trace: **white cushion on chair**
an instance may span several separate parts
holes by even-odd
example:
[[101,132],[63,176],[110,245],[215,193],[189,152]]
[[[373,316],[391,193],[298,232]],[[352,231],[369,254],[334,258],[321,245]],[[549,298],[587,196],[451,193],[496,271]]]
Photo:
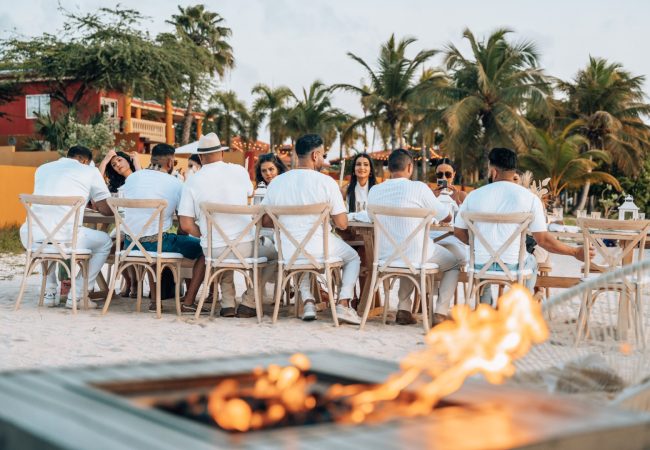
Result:
[[[244,258],[245,262],[249,264],[252,264],[256,262],[259,264],[268,262],[268,258],[264,257],[258,257],[257,259],[251,257],[247,258]],[[240,260],[236,258],[228,258],[220,262],[220,264],[241,264]],[[211,261],[206,258],[206,262],[213,262],[211,263],[216,266],[217,260],[216,258],[212,258]]]
[[[47,254],[59,254],[59,248],[53,245],[47,245],[42,249],[42,253]],[[89,249],[83,248],[79,248],[75,250],[77,254],[90,254],[93,252]],[[61,248],[65,254],[71,254],[73,249],[66,247]],[[35,244],[31,247],[33,252],[38,250],[40,244]]]
[[[483,277],[490,278],[509,279],[506,273],[502,271],[496,270],[489,270],[480,275]],[[518,270],[510,270],[510,273],[517,277],[520,273],[524,277],[528,277],[532,276],[532,271],[529,269],[524,269],[520,271]],[[474,272],[478,273],[481,269],[473,269],[468,267],[467,270],[469,273]]]
[[[425,262],[423,266],[419,262],[415,262],[410,265],[417,270],[422,268],[426,270],[438,269],[439,265],[433,262]],[[397,259],[391,262],[388,267],[391,268],[408,269],[409,267],[404,261]],[[378,263],[380,267],[386,265],[386,260],[379,260]]]
[[[162,258],[167,258],[182,259],[184,258],[181,253],[169,252],[162,252],[159,254],[156,252],[148,252],[149,256],[154,257],[160,256]],[[127,257],[140,257],[144,258],[144,254],[139,250],[133,250],[128,253]],[[125,250],[120,251],[120,256],[125,256],[126,252]]]
[[[298,258],[292,265],[311,265],[313,264],[311,260],[307,258]],[[337,263],[343,261],[341,257],[330,256],[327,261],[328,264]],[[326,263],[324,257],[315,257],[314,259],[320,264]],[[289,263],[290,259],[287,259],[280,262],[285,265]]]

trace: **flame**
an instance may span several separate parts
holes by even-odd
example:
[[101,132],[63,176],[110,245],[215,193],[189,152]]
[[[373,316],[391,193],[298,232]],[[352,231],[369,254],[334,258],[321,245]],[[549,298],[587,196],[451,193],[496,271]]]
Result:
[[[426,350],[409,354],[401,363],[401,371],[389,377],[384,383],[372,388],[362,385],[332,385],[324,396],[324,400],[346,405],[342,411],[336,410],[333,415],[338,422],[355,423],[380,420],[391,415],[413,416],[428,414],[440,399],[458,390],[468,376],[481,374],[491,383],[501,383],[516,372],[512,361],[525,355],[533,344],[543,342],[549,335],[542,313],[541,307],[524,287],[515,285],[499,299],[497,309],[481,304],[474,312],[466,305],[458,305],[452,309],[452,319],[432,329],[426,337]],[[306,355],[296,354],[291,359],[291,365],[286,367],[271,365],[266,370],[258,369],[254,372],[256,380],[252,389],[242,388],[237,381],[231,379],[223,381],[210,394],[208,408],[215,421],[224,429],[243,431],[260,428],[279,423],[288,415],[308,411],[316,407],[317,401],[308,388],[315,382],[315,376],[305,374],[310,365]],[[266,407],[261,410],[254,410],[246,399],[264,400]],[[405,392],[412,394],[407,401],[399,397]]]

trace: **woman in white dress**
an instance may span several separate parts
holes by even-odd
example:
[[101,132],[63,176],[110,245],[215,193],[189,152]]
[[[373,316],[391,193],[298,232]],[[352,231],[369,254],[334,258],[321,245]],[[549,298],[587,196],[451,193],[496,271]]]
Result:
[[371,158],[367,153],[360,153],[355,156],[352,162],[353,169],[350,182],[342,188],[342,193],[347,204],[349,212],[360,212],[366,210],[367,204],[368,193],[371,187],[377,183]]

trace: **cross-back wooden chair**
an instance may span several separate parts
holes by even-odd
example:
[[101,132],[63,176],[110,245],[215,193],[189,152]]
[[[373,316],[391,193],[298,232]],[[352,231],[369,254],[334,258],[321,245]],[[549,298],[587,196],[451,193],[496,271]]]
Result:
[[[299,315],[301,303],[300,287],[303,277],[312,274],[316,277],[324,278],[328,291],[332,317],[335,326],[339,325],[336,313],[336,298],[334,287],[335,272],[339,272],[343,264],[341,257],[329,255],[329,217],[331,208],[325,203],[300,206],[265,206],[265,212],[273,220],[276,246],[278,253],[278,272],[274,300],[273,324],[277,321],[282,293],[288,281],[297,276],[295,284],[295,314]],[[299,241],[280,221],[281,216],[308,216],[318,216],[304,237]],[[320,227],[323,233],[322,256],[317,256],[305,248],[311,239]],[[283,250],[281,237],[285,237],[294,247],[293,253],[289,255]]]
[[[266,257],[259,257],[258,248],[261,226],[261,221],[264,215],[264,207],[260,205],[243,206],[239,205],[228,205],[206,202],[202,202],[200,206],[207,224],[207,245],[206,268],[204,280],[204,288],[199,301],[195,317],[198,319],[209,290],[209,286],[214,282],[216,295],[218,283],[223,274],[230,271],[241,273],[246,281],[247,288],[253,289],[255,301],[258,323],[262,322],[262,299],[264,286],[260,286],[260,270],[269,264]],[[229,215],[244,215],[251,217],[251,221],[234,239],[230,239],[221,226],[220,217]],[[236,248],[244,239],[249,237],[254,229],[253,252],[253,257],[246,257]],[[213,230],[217,233],[227,245],[221,255],[216,256],[212,254],[213,248],[212,242]],[[214,316],[216,301],[213,301],[210,315]]]
[[[367,211],[373,223],[374,233],[374,252],[370,286],[361,323],[359,329],[363,329],[368,317],[373,298],[380,285],[384,286],[385,293],[383,315],[383,321],[385,325],[389,306],[390,291],[397,277],[407,278],[413,283],[417,293],[422,299],[422,321],[425,332],[429,332],[430,326],[428,309],[432,309],[433,299],[433,278],[439,271],[438,265],[428,261],[428,247],[433,244],[429,232],[436,213],[436,210],[417,208],[400,208],[369,205]],[[418,223],[406,238],[401,240],[396,237],[387,229],[386,220],[392,220],[396,218],[409,219],[419,219]],[[406,252],[408,247],[417,239],[421,233],[423,241],[416,244],[421,245],[422,251],[420,259],[413,262]],[[387,239],[393,248],[392,254],[386,259],[379,259],[380,242]],[[432,293],[429,297],[426,292]]]
[[[27,239],[25,268],[18,296],[15,305],[15,309],[19,309],[26,287],[27,278],[38,264],[42,266],[42,280],[38,306],[42,306],[46,285],[47,274],[52,270],[56,270],[57,265],[62,265],[70,277],[71,283],[70,295],[72,299],[73,315],[77,313],[76,298],[76,285],[77,265],[81,270],[84,281],[83,298],[84,309],[88,309],[88,267],[91,254],[91,250],[77,247],[78,230],[80,223],[80,214],[85,205],[86,201],[83,197],[77,196],[64,197],[21,194],[19,197],[27,212],[27,227],[28,235]],[[52,228],[48,228],[33,210],[34,205],[68,208],[63,216]],[[72,235],[62,239],[57,234],[72,221]],[[35,242],[34,235],[35,224],[45,237]],[[66,265],[66,260],[70,260],[70,267]]]
[[[509,286],[514,283],[523,284],[525,280],[533,276],[532,271],[523,267],[527,256],[525,241],[527,230],[533,219],[533,213],[512,213],[508,214],[490,213],[477,213],[465,212],[461,214],[468,227],[470,254],[470,259],[468,267],[468,286],[469,298],[475,298],[475,307],[478,306],[480,293],[483,288],[489,289],[491,284],[495,284],[503,286]],[[499,245],[497,249],[494,248],[495,243],[491,242],[478,230],[477,223],[510,224],[515,226],[512,232],[503,243]],[[518,268],[514,270],[510,269],[501,257],[502,253],[517,240],[519,245],[518,258]],[[489,259],[481,269],[475,269],[475,253],[476,241],[480,242],[489,254]],[[493,264],[497,264],[501,270],[491,270]]]
[[[583,269],[583,279],[593,276],[592,269],[600,273],[607,272],[644,259],[646,242],[650,231],[650,220],[619,220],[578,218],[577,223],[582,231],[585,247],[593,247],[599,260],[598,264],[594,263],[589,252],[585,252],[585,263]],[[642,315],[641,291],[643,284],[643,275],[639,273],[636,277],[624,278],[614,282],[610,282],[596,290],[586,290],[582,300],[578,322],[577,342],[589,333],[588,322],[591,309],[597,298],[601,294],[608,291],[619,292],[619,310],[618,325],[623,335],[629,327],[629,317],[632,317],[637,340],[644,343],[644,333]],[[609,247],[605,241],[617,244]]]
[[[162,252],[163,224],[163,215],[168,204],[166,200],[158,199],[136,199],[110,198],[106,200],[114,214],[116,235],[114,268],[111,274],[108,293],[102,314],[106,314],[110,305],[114,292],[117,278],[126,268],[133,267],[136,276],[137,290],[136,310],[140,312],[141,308],[143,284],[146,273],[150,273],[154,279],[155,287],[156,314],[159,319],[162,313],[161,294],[161,274],[164,268],[168,268],[172,271],[175,283],[175,297],[177,314],[181,315],[180,297],[181,267],[184,259],[182,253]],[[148,219],[140,230],[131,230],[118,210],[122,209],[141,209],[152,210]],[[155,252],[146,250],[139,240],[148,227],[158,219],[157,248]],[[126,248],[122,250],[122,232],[129,237],[130,243]]]

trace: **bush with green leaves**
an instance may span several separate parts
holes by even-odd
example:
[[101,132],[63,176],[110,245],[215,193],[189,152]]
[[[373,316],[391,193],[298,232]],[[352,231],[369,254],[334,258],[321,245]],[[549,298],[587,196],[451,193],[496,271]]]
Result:
[[78,122],[73,116],[69,120],[67,134],[63,142],[63,149],[58,149],[61,154],[65,154],[70,147],[76,145],[80,145],[88,148],[92,150],[96,158],[102,157],[111,149],[115,148],[115,141],[114,126],[107,117],[103,116],[94,123],[83,124]]

